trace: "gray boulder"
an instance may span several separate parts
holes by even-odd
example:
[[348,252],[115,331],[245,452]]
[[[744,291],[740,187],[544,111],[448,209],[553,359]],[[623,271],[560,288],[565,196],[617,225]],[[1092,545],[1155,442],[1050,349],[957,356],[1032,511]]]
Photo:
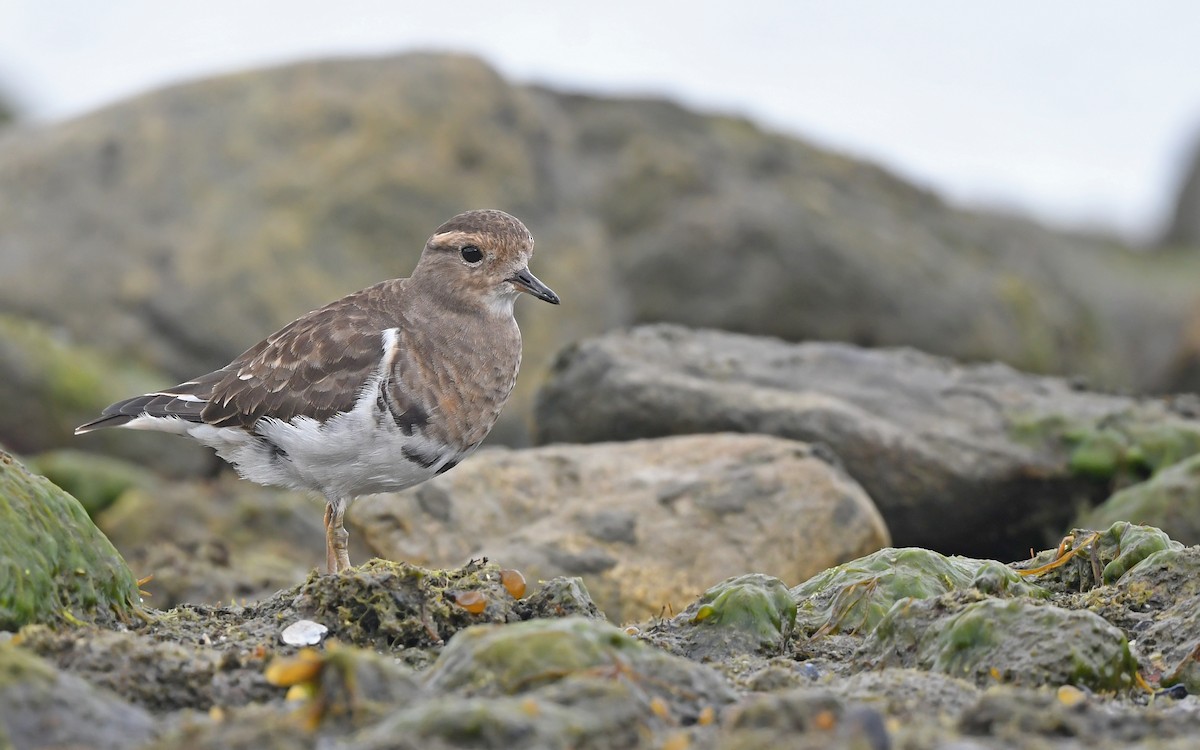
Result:
[[1200,450],[1200,422],[1173,410],[1171,404],[1082,391],[1065,380],[1023,374],[1003,365],[964,365],[911,350],[869,350],[842,344],[817,343],[791,344],[773,339],[660,325],[609,333],[564,350],[539,398],[536,412],[537,438],[540,443],[609,441],[703,432],[752,431],[828,445],[879,507],[896,543],[976,556],[1015,557],[1031,547],[1055,543],[1079,507],[1098,502],[1108,496],[1113,483],[1142,477]]

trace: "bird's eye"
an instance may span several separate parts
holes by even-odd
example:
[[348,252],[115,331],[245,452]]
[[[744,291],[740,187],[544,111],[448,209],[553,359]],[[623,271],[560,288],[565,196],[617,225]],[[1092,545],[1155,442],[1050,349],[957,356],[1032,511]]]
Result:
[[483,258],[483,253],[477,246],[469,245],[462,248],[461,251],[462,258],[467,262],[473,264],[480,262]]

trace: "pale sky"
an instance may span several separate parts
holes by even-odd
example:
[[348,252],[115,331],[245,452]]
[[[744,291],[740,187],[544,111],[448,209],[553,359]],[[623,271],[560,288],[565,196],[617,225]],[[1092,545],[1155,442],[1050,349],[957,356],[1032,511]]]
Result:
[[747,115],[771,128],[877,161],[961,204],[995,206],[1025,212],[1058,226],[1099,226],[1118,230],[1135,240],[1156,235],[1169,212],[1185,158],[1200,137],[1200,3],[1187,0],[875,0],[692,2],[530,2],[351,0],[335,3],[306,0],[208,0],[202,4],[149,0],[0,0],[0,83],[37,122],[63,119],[164,84],[233,70],[314,57],[389,54],[418,48],[476,53],[513,80],[598,93],[662,94],[699,109]]

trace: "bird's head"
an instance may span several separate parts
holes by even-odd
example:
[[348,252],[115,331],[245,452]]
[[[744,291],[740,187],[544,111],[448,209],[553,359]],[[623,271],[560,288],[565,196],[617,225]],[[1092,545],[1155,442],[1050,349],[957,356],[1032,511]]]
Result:
[[520,220],[500,210],[473,210],[458,215],[441,225],[428,240],[412,278],[424,284],[431,284],[450,301],[459,304],[480,305],[498,314],[510,315],[516,295],[522,291],[552,304],[559,304],[559,297],[529,271],[528,264],[533,255],[534,241],[529,231]]

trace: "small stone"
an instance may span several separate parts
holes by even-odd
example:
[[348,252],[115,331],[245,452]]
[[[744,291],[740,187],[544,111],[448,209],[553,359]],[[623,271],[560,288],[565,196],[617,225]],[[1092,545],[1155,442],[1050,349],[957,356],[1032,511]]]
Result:
[[281,641],[288,645],[301,646],[318,645],[329,630],[326,626],[310,620],[300,620],[286,627],[281,634]]
[[1154,694],[1156,698],[1169,698],[1179,700],[1188,697],[1188,690],[1185,684],[1177,684],[1173,686],[1156,691]]

